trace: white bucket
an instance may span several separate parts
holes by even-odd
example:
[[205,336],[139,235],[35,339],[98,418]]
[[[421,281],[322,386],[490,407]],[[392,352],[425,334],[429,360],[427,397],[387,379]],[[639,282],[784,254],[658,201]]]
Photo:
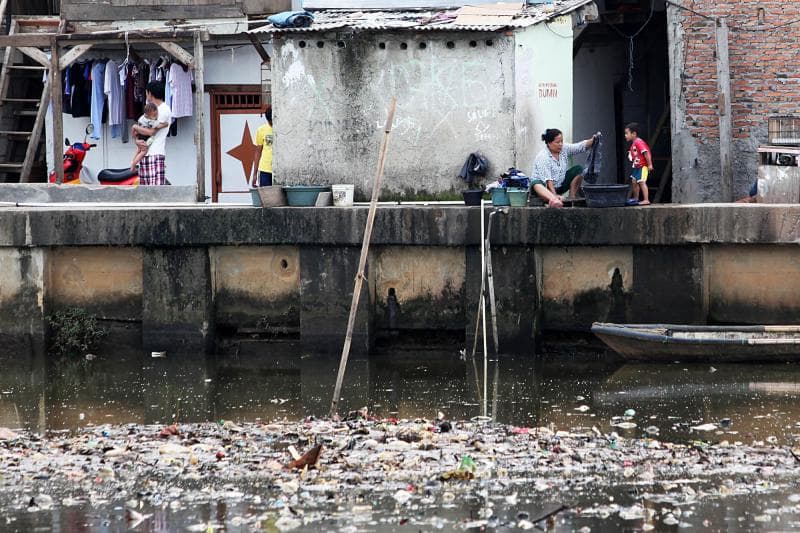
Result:
[[349,207],[353,205],[354,185],[350,184],[334,184],[332,187],[333,205],[340,207]]

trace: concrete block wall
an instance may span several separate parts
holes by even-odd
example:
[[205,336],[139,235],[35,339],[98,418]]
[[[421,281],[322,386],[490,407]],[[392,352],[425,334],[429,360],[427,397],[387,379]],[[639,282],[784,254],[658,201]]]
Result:
[[[82,307],[107,322],[141,322],[148,349],[191,345],[210,349],[217,334],[253,333],[297,339],[308,351],[337,351],[341,346],[347,321],[358,254],[356,247],[229,246],[147,250],[137,247],[74,247],[28,250],[0,248],[0,262],[7,267],[0,299],[3,334],[42,335],[47,315],[65,307]],[[800,249],[790,245],[708,245],[676,246],[499,246],[492,251],[498,328],[501,350],[533,352],[535,337],[544,331],[586,331],[594,321],[648,323],[794,323],[800,315],[796,294],[800,293]],[[434,331],[451,332],[472,339],[480,284],[479,247],[407,247],[385,246],[374,248],[354,333],[353,352],[367,353],[379,335]],[[395,324],[388,319],[387,294],[393,288],[399,307]]]
[[[141,323],[144,338],[153,349],[192,346],[208,350],[218,335],[258,333],[268,338],[286,335],[311,351],[339,352],[346,328],[366,209],[311,208],[223,209],[197,207],[168,209],[41,210],[0,210],[0,336],[42,337],[47,315],[61,308],[79,305],[109,322]],[[551,332],[587,331],[593,322],[795,324],[800,313],[800,206],[730,205],[717,206],[587,209],[519,208],[493,220],[492,252],[500,350],[505,352],[534,353],[537,336]],[[460,349],[472,339],[481,281],[480,214],[478,208],[379,208],[352,351],[366,353],[379,336],[395,333],[399,340],[434,331],[449,333]],[[391,324],[388,291],[393,288],[399,308]]]
[[772,115],[800,115],[797,99],[800,89],[800,76],[796,66],[800,60],[800,48],[795,45],[800,37],[800,24],[783,24],[800,18],[800,3],[768,0],[758,2],[726,0],[696,0],[690,7],[705,17],[668,4],[673,122],[673,199],[678,202],[713,201],[718,200],[719,154],[718,100],[715,46],[715,18],[725,18],[729,27],[729,49],[732,98],[734,195],[743,197],[756,178],[756,147],[767,142],[767,119]]

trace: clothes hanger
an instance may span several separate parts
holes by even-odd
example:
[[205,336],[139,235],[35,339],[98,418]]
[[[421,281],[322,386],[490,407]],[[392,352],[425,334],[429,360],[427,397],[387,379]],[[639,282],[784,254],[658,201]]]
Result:
[[126,47],[126,56],[120,66],[123,67],[123,68],[127,66],[130,61],[130,50],[129,35],[127,31],[126,31],[124,35]]

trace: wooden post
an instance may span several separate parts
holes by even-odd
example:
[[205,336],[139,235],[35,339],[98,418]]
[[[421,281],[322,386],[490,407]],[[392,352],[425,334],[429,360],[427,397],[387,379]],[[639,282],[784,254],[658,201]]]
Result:
[[203,42],[201,36],[201,32],[196,32],[194,39],[194,51],[195,83],[196,88],[195,101],[195,133],[196,161],[197,201],[203,203],[206,197],[205,184],[205,145],[206,141],[205,130],[205,108],[204,97],[205,93],[204,78],[204,55]]
[[59,66],[59,52],[58,45],[55,35],[51,39],[51,53],[49,73],[50,91],[50,98],[52,114],[53,161],[56,178],[56,183],[60,184],[64,182],[63,161],[64,154],[63,135],[62,92],[61,72]]
[[719,18],[715,24],[716,34],[716,63],[719,99],[718,106],[721,180],[720,185],[721,201],[726,202],[733,202],[732,143],[732,137],[733,133],[731,111],[731,88],[728,43],[728,27],[724,18]]
[[349,355],[356,315],[360,298],[361,291],[374,221],[376,214],[381,179],[384,171],[385,158],[388,146],[388,142],[396,106],[396,98],[392,97],[389,109],[377,168],[373,186],[370,206],[365,229],[352,299],[346,334],[339,366],[335,388],[331,404],[330,414],[331,418],[336,415],[343,380]]

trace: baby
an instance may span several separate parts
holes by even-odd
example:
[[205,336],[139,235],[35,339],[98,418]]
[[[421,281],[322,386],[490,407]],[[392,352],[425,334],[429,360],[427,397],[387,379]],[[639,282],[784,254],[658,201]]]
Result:
[[[148,128],[155,128],[158,124],[158,109],[156,105],[152,103],[147,103],[144,107],[144,113],[137,121],[140,126]],[[145,141],[145,146],[141,146],[137,144],[137,150],[131,164],[131,170],[136,170],[138,164],[147,154],[149,146],[153,143],[153,137],[134,132],[134,139]]]

